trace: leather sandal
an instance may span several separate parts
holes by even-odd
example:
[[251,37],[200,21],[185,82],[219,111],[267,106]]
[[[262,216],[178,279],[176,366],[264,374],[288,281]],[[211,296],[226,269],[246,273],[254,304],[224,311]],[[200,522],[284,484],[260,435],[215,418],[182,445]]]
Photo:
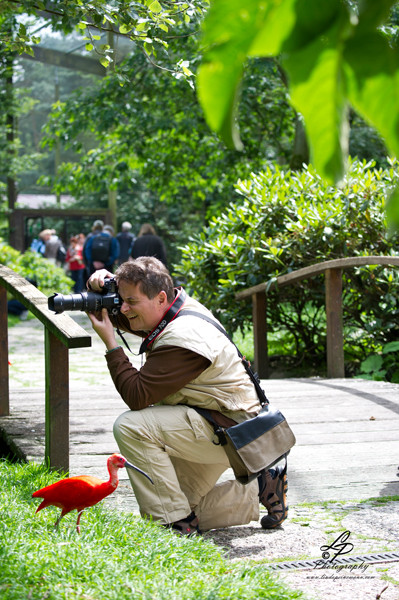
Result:
[[259,496],[260,501],[269,513],[261,518],[261,526],[265,529],[273,529],[281,525],[283,521],[287,518],[288,512],[288,507],[286,495],[288,487],[287,478],[287,464],[283,467],[277,467],[267,470],[262,471],[258,478],[260,491]]

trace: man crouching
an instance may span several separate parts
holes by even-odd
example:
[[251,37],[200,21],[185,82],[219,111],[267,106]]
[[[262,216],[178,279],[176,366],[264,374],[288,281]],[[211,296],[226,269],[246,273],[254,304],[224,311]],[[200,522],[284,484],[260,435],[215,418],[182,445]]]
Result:
[[[213,426],[194,407],[206,409],[220,425],[229,426],[254,417],[261,408],[255,389],[233,345],[226,336],[210,323],[191,313],[196,312],[216,320],[204,306],[186,294],[182,288],[174,288],[172,279],[164,264],[152,257],[142,257],[121,265],[114,274],[103,269],[94,273],[87,282],[91,290],[100,292],[106,277],[115,277],[122,303],[119,315],[110,317],[106,309],[89,315],[94,329],[105,344],[107,365],[116,388],[130,410],[120,415],[114,426],[114,434],[121,452],[127,459],[149,474],[154,483],[128,473],[142,516],[150,516],[181,534],[188,535],[206,530],[244,524],[259,519],[259,501],[266,507],[268,514],[262,518],[262,527],[269,529],[277,527],[286,519],[288,510],[286,502],[287,482],[286,469],[279,467],[261,472],[256,479],[245,485],[233,479],[217,483],[222,473],[231,467],[222,445],[216,445]],[[116,341],[115,328],[143,337],[140,352],[146,353],[146,361],[140,370],[133,367],[123,349]]]

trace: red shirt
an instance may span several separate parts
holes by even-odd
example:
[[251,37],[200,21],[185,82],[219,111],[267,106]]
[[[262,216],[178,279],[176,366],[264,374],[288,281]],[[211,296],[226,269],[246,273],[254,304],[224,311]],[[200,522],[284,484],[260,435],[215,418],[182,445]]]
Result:
[[86,268],[83,259],[83,247],[80,245],[72,246],[72,245],[68,247],[66,258],[66,262],[68,263],[68,267],[71,271],[76,270],[80,270]]

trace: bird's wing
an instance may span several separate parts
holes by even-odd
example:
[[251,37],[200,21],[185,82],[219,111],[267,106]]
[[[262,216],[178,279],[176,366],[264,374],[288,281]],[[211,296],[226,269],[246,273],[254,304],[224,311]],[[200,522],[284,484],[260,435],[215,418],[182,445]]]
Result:
[[33,493],[31,497],[36,497],[43,498],[47,500],[56,500],[58,501],[66,496],[69,497],[75,496],[76,497],[80,496],[82,493],[86,494],[95,489],[103,483],[101,479],[89,476],[79,476],[62,479]]

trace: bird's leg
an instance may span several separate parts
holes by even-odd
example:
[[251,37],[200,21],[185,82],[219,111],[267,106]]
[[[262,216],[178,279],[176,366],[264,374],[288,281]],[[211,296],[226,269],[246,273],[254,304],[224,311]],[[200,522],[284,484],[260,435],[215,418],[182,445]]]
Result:
[[78,512],[78,516],[76,526],[77,531],[80,535],[80,519],[84,509],[82,509],[82,510]]
[[61,511],[60,515],[59,516],[54,525],[54,528],[57,529],[58,529],[58,524],[59,526],[60,521],[66,513],[63,512],[65,511]]

